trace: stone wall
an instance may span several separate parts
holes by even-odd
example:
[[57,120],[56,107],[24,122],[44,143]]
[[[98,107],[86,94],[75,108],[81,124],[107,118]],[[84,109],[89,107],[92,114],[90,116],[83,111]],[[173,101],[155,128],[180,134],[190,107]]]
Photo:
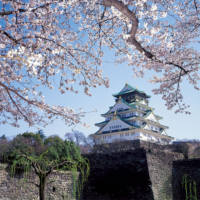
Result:
[[165,151],[153,149],[152,153],[147,151],[147,160],[149,173],[150,179],[152,183],[152,188],[155,200],[171,200],[173,199],[172,190],[172,175],[173,161],[179,159],[183,159],[183,155],[179,153]]
[[90,155],[84,155],[89,159],[91,163],[91,175],[88,182],[85,186],[83,193],[83,199],[91,200],[94,199],[101,200],[99,199],[112,200],[132,200],[130,199],[139,200],[173,200],[172,185],[172,169],[173,161],[179,159],[184,158],[182,154],[153,149],[151,152],[147,151],[143,148],[136,148],[136,149],[118,152],[103,153]]
[[91,174],[89,177],[88,181],[85,185],[82,199],[87,200],[127,200],[131,199],[138,200],[154,200],[153,193],[151,187],[152,184],[149,176],[147,163],[146,152],[144,148],[140,148],[132,150],[121,152],[103,153],[97,154],[83,155],[90,160]]
[[93,150],[93,152],[100,152],[98,153],[107,152],[117,152],[121,150],[126,150],[135,148],[139,148],[141,147],[140,144],[140,140],[136,139],[138,140],[127,140],[118,142],[102,144],[98,145],[94,145]]
[[[12,179],[11,176],[11,165],[7,164],[0,163],[0,199],[3,200],[39,200],[39,188],[34,185],[34,184],[29,182],[34,182],[37,184],[39,183],[39,179],[34,170],[30,171],[28,176],[22,172],[16,172]],[[73,177],[72,172],[65,172],[59,171],[54,170],[47,178],[45,193],[47,200],[75,199],[73,195]],[[27,180],[28,178],[27,182],[24,182],[24,176]]]
[[121,150],[127,150],[136,148],[140,148],[144,147],[147,150],[156,149],[161,150],[168,149],[169,151],[181,153],[177,151],[177,145],[173,144],[165,145],[161,145],[157,143],[154,143],[138,139],[134,139],[136,140],[126,140],[118,142],[109,143],[97,145],[94,145],[93,151],[96,152],[100,152],[98,153],[105,152],[118,152]]
[[[199,200],[200,198],[200,159],[189,159],[187,160],[178,160],[173,162],[172,177],[173,198],[175,200],[184,200],[186,199],[186,195],[185,186],[183,188],[182,183],[184,174],[188,174],[187,180],[191,180],[192,179],[196,182],[196,186],[197,198]],[[189,191],[189,187],[187,187],[188,189],[188,196],[190,195]],[[192,190],[192,194],[194,195],[194,193]],[[188,183],[187,185],[189,185]]]

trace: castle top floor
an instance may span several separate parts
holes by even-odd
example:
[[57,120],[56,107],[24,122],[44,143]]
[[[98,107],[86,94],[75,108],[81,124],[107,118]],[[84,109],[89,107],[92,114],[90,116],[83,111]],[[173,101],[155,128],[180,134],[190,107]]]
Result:
[[126,83],[126,84],[122,90],[118,93],[113,94],[113,95],[116,99],[115,98],[116,103],[119,99],[122,99],[126,101],[127,103],[131,103],[137,101],[139,101],[143,99],[147,104],[148,106],[148,102],[149,103],[147,99],[151,97],[151,96],[147,94],[143,91],[137,89],[137,87],[134,87]]

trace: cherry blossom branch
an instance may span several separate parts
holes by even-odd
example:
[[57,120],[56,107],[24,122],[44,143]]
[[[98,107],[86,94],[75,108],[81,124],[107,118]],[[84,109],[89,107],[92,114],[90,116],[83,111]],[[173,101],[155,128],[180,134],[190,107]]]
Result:
[[[39,108],[41,106],[39,105],[34,104],[37,102],[33,101],[29,101],[28,99],[26,99],[17,92],[14,90],[8,87],[2,83],[0,81],[0,85],[6,89],[8,91],[10,90],[11,91],[21,98],[22,99],[28,103],[33,105]],[[71,116],[67,116],[64,114],[63,114],[59,111],[54,110],[46,108],[47,107],[42,108],[49,114],[50,113],[54,114],[54,115],[66,117],[71,120],[74,121],[74,118]],[[24,116],[23,113],[22,115]],[[28,119],[27,121],[29,121]]]
[[177,94],[178,94],[179,89],[179,85],[181,77],[182,70],[181,68],[180,73],[177,86],[176,95],[176,102],[178,102]]
[[43,5],[38,7],[31,10],[25,9],[19,9],[16,11],[17,10],[13,11],[15,10],[11,11],[8,11],[0,12],[0,16],[9,15],[10,15],[18,11],[19,12],[21,13],[29,11],[29,12],[32,11],[30,12],[35,12],[37,10],[41,8],[46,8],[44,7],[54,4],[52,3],[47,3]]
[[22,113],[17,105],[10,94],[10,92],[6,89],[7,92],[11,100],[17,109],[25,119],[28,123],[29,122],[28,118]]
[[30,104],[31,104],[35,105],[33,104],[34,102],[35,101],[30,101],[26,99],[17,92],[14,90],[8,87],[1,82],[0,81],[0,85],[6,89],[8,92],[8,90],[14,93],[22,99]]
[[[15,13],[17,11],[3,11],[5,12],[0,12],[0,16],[9,15]],[[27,12],[29,10],[25,9],[18,9],[19,12]]]
[[163,64],[167,64],[172,65],[179,68],[183,70],[186,75],[189,71],[184,69],[183,67],[172,62],[164,62],[158,59],[151,53],[142,47],[142,45],[136,40],[135,36],[137,32],[138,28],[139,21],[138,20],[134,12],[133,12],[129,10],[127,5],[125,5],[122,1],[114,0],[103,0],[103,4],[105,7],[109,7],[113,6],[114,7],[122,13],[128,18],[131,20],[132,24],[131,30],[130,32],[130,36],[127,41],[128,42],[136,47],[136,48],[139,52],[144,53],[144,55],[148,58],[152,60]]

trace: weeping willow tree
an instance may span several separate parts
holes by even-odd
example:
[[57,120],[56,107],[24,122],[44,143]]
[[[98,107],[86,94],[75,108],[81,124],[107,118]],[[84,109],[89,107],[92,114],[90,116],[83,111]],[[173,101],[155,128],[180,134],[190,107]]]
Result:
[[[20,152],[22,151],[16,149],[14,153],[16,157],[11,167],[11,177],[13,177],[15,170],[16,165],[26,166],[24,170],[25,174],[27,175],[30,171],[30,169],[34,169],[35,172],[39,179],[39,184],[29,181],[29,183],[33,183],[39,190],[39,194],[40,200],[45,200],[45,188],[47,180],[47,177],[56,169],[57,171],[62,170],[72,171],[73,175],[78,174],[76,173],[79,169],[81,173],[81,181],[79,181],[77,185],[75,183],[73,184],[74,188],[74,191],[78,190],[78,197],[80,197],[80,193],[83,186],[83,183],[86,181],[89,174],[89,164],[87,160],[83,158],[79,157],[81,158],[79,160],[75,160],[65,157],[62,158],[58,160],[51,161],[44,155],[48,153],[48,150],[38,157],[30,156],[25,152]],[[77,177],[75,177],[72,181],[76,181]],[[60,170],[60,167],[64,167],[62,168]],[[75,196],[75,191],[74,194]]]
[[[76,193],[78,198],[80,197],[84,182],[87,181],[87,177],[89,176],[89,161],[86,159],[81,157],[80,150],[79,148],[75,146],[74,142],[70,142],[66,140],[64,141],[58,136],[52,136],[44,140],[45,149],[46,150],[39,154],[36,153],[37,146],[35,146],[35,149],[31,147],[21,148],[18,147],[13,149],[9,156],[13,158],[12,160],[11,173],[11,177],[13,177],[15,173],[16,167],[19,167],[24,170],[24,174],[28,176],[28,174],[32,168],[34,170],[39,179],[39,183],[38,184],[29,180],[28,183],[34,184],[39,190],[39,194],[40,200],[45,200],[45,189],[47,181],[48,176],[53,172],[53,170],[61,171],[61,170],[66,172],[71,171],[73,180],[73,193],[75,197]],[[77,178],[77,174],[78,170],[80,173],[80,179]],[[27,133],[26,136],[27,138]]]

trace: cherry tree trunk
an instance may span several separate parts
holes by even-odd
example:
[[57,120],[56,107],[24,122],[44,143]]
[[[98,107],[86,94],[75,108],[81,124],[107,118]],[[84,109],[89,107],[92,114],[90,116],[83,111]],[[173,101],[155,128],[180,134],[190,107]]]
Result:
[[39,186],[39,192],[40,200],[45,200],[45,192],[46,178],[48,177],[45,177],[45,174],[41,173],[39,177],[40,181],[40,186],[39,184],[40,188]]

